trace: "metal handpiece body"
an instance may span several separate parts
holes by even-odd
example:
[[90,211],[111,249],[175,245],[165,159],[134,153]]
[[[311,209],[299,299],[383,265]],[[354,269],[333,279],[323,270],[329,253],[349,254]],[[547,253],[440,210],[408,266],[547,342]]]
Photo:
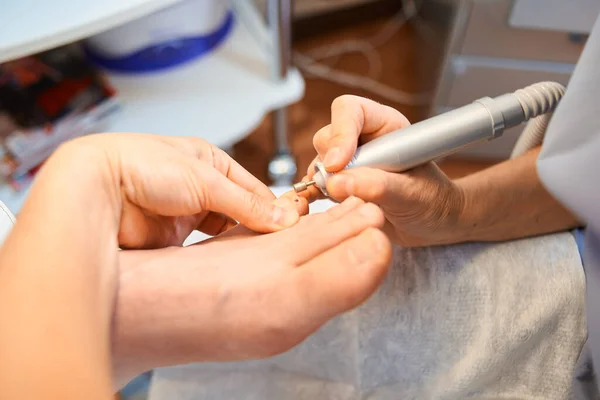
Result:
[[[552,111],[565,91],[563,86],[552,82],[542,82],[516,92],[499,96],[495,98],[482,98],[470,104],[433,117],[375,139],[359,147],[350,162],[345,168],[367,167],[380,169],[390,172],[402,172],[453,153],[473,144],[494,139],[501,136],[505,129],[513,127],[539,115]],[[304,190],[313,183],[327,196],[326,182],[332,174],[326,171],[322,163],[316,163],[314,181],[297,183],[294,187],[297,192]]]

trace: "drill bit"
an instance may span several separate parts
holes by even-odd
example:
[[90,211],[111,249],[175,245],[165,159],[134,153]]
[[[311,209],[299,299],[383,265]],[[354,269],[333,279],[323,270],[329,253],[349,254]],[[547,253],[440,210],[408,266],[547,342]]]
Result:
[[316,184],[316,182],[314,181],[309,181],[307,182],[300,182],[293,185],[294,190],[297,194],[298,193],[302,192],[308,189],[308,187],[309,187]]

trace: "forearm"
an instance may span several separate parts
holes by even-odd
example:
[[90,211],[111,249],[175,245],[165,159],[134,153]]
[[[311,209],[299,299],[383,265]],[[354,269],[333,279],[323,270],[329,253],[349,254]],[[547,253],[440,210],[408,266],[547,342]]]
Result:
[[14,228],[0,251],[0,372],[0,399],[41,398],[59,398],[63,399],[88,398],[101,399],[110,395],[109,358],[109,330],[112,307],[111,298],[114,294],[115,272],[108,268],[116,251],[116,232],[112,233],[113,241],[107,239],[116,222],[104,199],[98,197],[98,192],[84,189],[98,183],[90,165],[93,160],[78,157],[75,164],[52,158],[40,173]]
[[509,160],[456,181],[463,193],[465,201],[461,221],[461,227],[456,231],[461,241],[498,241],[514,239],[567,230],[581,225],[573,215],[548,193],[541,183],[536,170],[536,160],[541,148],[537,148],[521,157]]

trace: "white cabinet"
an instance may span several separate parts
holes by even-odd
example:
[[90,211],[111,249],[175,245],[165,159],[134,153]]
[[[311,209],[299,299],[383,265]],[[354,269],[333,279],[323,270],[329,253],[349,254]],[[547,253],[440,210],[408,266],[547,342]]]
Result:
[[[183,65],[149,75],[132,76],[107,73],[109,80],[117,90],[123,108],[113,119],[106,132],[129,131],[181,136],[198,136],[226,149],[249,134],[261,121],[266,114],[273,111],[285,117],[285,106],[300,100],[304,93],[304,80],[297,69],[288,67],[286,59],[279,54],[290,47],[289,35],[284,35],[290,24],[289,18],[282,12],[289,0],[269,0],[269,6],[277,11],[277,5],[282,14],[274,26],[267,26],[263,17],[250,0],[231,0],[235,22],[233,33],[212,53]],[[178,2],[180,0],[106,0],[99,2],[89,2],[77,0],[0,0],[0,62],[6,61],[77,41],[147,15]],[[15,193],[6,185],[0,185],[0,198],[16,215],[28,192]],[[281,141],[287,134],[285,121],[277,125],[275,139]],[[289,151],[285,142],[277,148]]]
[[514,27],[542,29],[557,31],[580,33],[590,33],[598,13],[600,13],[600,1],[596,0],[515,0],[510,16],[509,21],[510,25]]

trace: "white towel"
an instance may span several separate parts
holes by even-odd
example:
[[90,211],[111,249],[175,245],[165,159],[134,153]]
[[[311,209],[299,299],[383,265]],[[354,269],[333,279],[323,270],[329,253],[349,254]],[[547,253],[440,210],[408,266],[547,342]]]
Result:
[[[149,400],[254,400],[325,400],[492,399],[575,399],[572,378],[576,363],[586,338],[584,307],[585,279],[576,243],[569,232],[497,244],[471,244],[415,249],[395,248],[393,265],[387,279],[374,295],[360,307],[331,321],[307,340],[285,354],[265,360],[247,362],[195,364],[156,370],[150,390]],[[320,202],[313,207],[313,212],[325,210],[332,203]]]

